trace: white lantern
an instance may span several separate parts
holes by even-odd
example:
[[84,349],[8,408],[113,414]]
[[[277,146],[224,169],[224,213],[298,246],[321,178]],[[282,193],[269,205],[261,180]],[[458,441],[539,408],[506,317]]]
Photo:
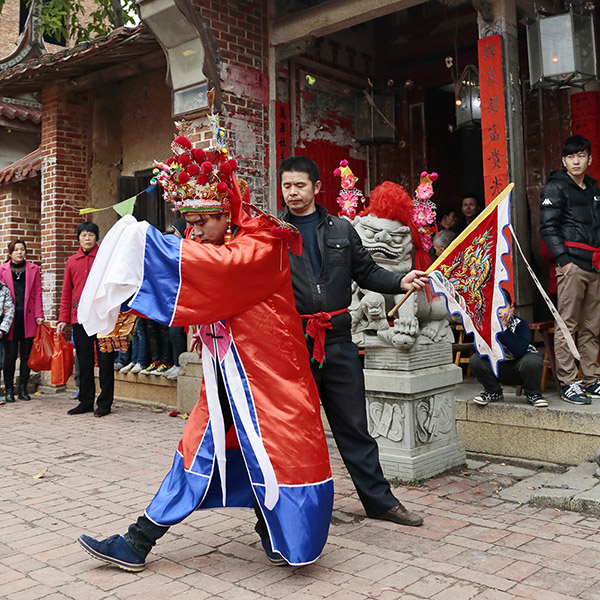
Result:
[[567,86],[582,87],[587,83],[597,78],[597,67],[593,15],[589,12],[575,12],[572,7],[568,13],[545,17],[538,15],[534,23],[528,25],[527,31],[530,83],[532,88],[558,88]]
[[481,106],[480,95],[479,74],[477,68],[472,65],[468,65],[464,70],[457,83],[455,90],[456,118],[458,128],[465,127],[475,127],[480,125],[481,121]]

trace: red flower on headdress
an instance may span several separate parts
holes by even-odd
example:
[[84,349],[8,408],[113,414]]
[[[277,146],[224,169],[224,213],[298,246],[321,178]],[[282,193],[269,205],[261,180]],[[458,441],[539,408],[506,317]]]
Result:
[[225,182],[219,182],[216,187],[217,193],[223,193],[227,192],[229,188]]
[[177,181],[182,184],[188,183],[190,179],[190,176],[187,172],[183,171],[178,174]]
[[166,164],[167,166],[171,166],[171,165],[175,160],[175,158],[173,157],[171,157],[166,160]]
[[185,154],[180,154],[177,158],[178,162],[184,167],[190,163],[191,159],[189,155]]
[[193,155],[194,160],[200,164],[201,162],[205,160],[206,156],[206,152],[201,148],[195,148],[191,150],[192,157]]
[[204,161],[200,166],[202,172],[208,175],[208,174],[212,173],[213,167],[212,163],[209,161]]
[[191,151],[192,145],[191,141],[187,138],[188,137],[183,136],[178,136],[174,139],[173,143],[178,145]]
[[227,175],[231,173],[233,169],[232,168],[228,161],[227,161],[220,164],[219,169],[220,172]]
[[208,183],[208,176],[204,173],[200,173],[197,177],[197,181],[199,185],[204,185]]
[[198,174],[199,172],[199,167],[196,163],[192,163],[187,166],[186,170],[187,172],[190,176],[194,176]]

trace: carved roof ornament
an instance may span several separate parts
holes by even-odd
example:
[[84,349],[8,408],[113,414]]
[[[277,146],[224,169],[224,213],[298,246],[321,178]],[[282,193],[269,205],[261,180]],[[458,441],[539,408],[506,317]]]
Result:
[[39,16],[42,0],[32,0],[30,11],[23,30],[17,41],[15,48],[10,54],[0,59],[0,71],[14,66],[31,58],[37,58],[47,53],[47,50],[42,36]]

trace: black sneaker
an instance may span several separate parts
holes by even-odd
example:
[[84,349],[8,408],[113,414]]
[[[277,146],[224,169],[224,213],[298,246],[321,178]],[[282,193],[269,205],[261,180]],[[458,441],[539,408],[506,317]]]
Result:
[[482,391],[481,393],[473,398],[473,402],[481,406],[486,406],[490,402],[497,402],[504,401],[504,397],[502,391],[496,393],[492,392]]
[[261,543],[268,559],[271,564],[277,566],[286,566],[289,564],[281,554],[273,549],[269,536],[261,536]]
[[597,381],[591,385],[585,388],[585,392],[587,396],[593,399],[600,399],[600,380]]
[[562,400],[568,402],[578,405],[587,405],[591,404],[591,397],[585,392],[581,386],[581,382],[577,381],[569,385],[566,385],[561,388],[561,394],[560,396]]
[[539,408],[548,407],[548,403],[546,399],[540,394],[534,394],[526,396],[528,402],[535,407]]

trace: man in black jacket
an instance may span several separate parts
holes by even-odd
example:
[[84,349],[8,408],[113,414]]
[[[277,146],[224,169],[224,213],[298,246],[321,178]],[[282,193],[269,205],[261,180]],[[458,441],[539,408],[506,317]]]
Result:
[[351,341],[351,318],[348,310],[351,300],[351,283],[353,279],[361,288],[388,294],[396,294],[414,287],[421,290],[426,284],[425,272],[413,271],[402,277],[377,265],[362,244],[361,240],[349,221],[328,214],[324,208],[314,202],[321,188],[318,166],[310,159],[301,155],[284,159],[278,171],[283,196],[287,209],[282,217],[299,228],[303,242],[302,256],[290,255],[291,275],[297,310],[302,317],[307,336],[313,375],[317,384],[322,404],[341,455],[352,479],[368,517],[392,521],[403,525],[418,526],[424,522],[420,516],[406,509],[394,496],[380,466],[377,443],[368,432],[363,371],[356,345]]
[[568,402],[581,405],[590,404],[592,399],[600,399],[600,366],[598,362],[600,327],[600,194],[596,180],[584,173],[592,161],[590,141],[579,135],[573,135],[563,143],[562,160],[565,171],[553,171],[541,193],[541,234],[556,262],[556,270],[558,294],[558,311],[574,337],[578,325],[577,339],[583,381],[578,381],[578,367],[560,329],[555,327],[555,348],[557,376],[561,384],[561,398]]

